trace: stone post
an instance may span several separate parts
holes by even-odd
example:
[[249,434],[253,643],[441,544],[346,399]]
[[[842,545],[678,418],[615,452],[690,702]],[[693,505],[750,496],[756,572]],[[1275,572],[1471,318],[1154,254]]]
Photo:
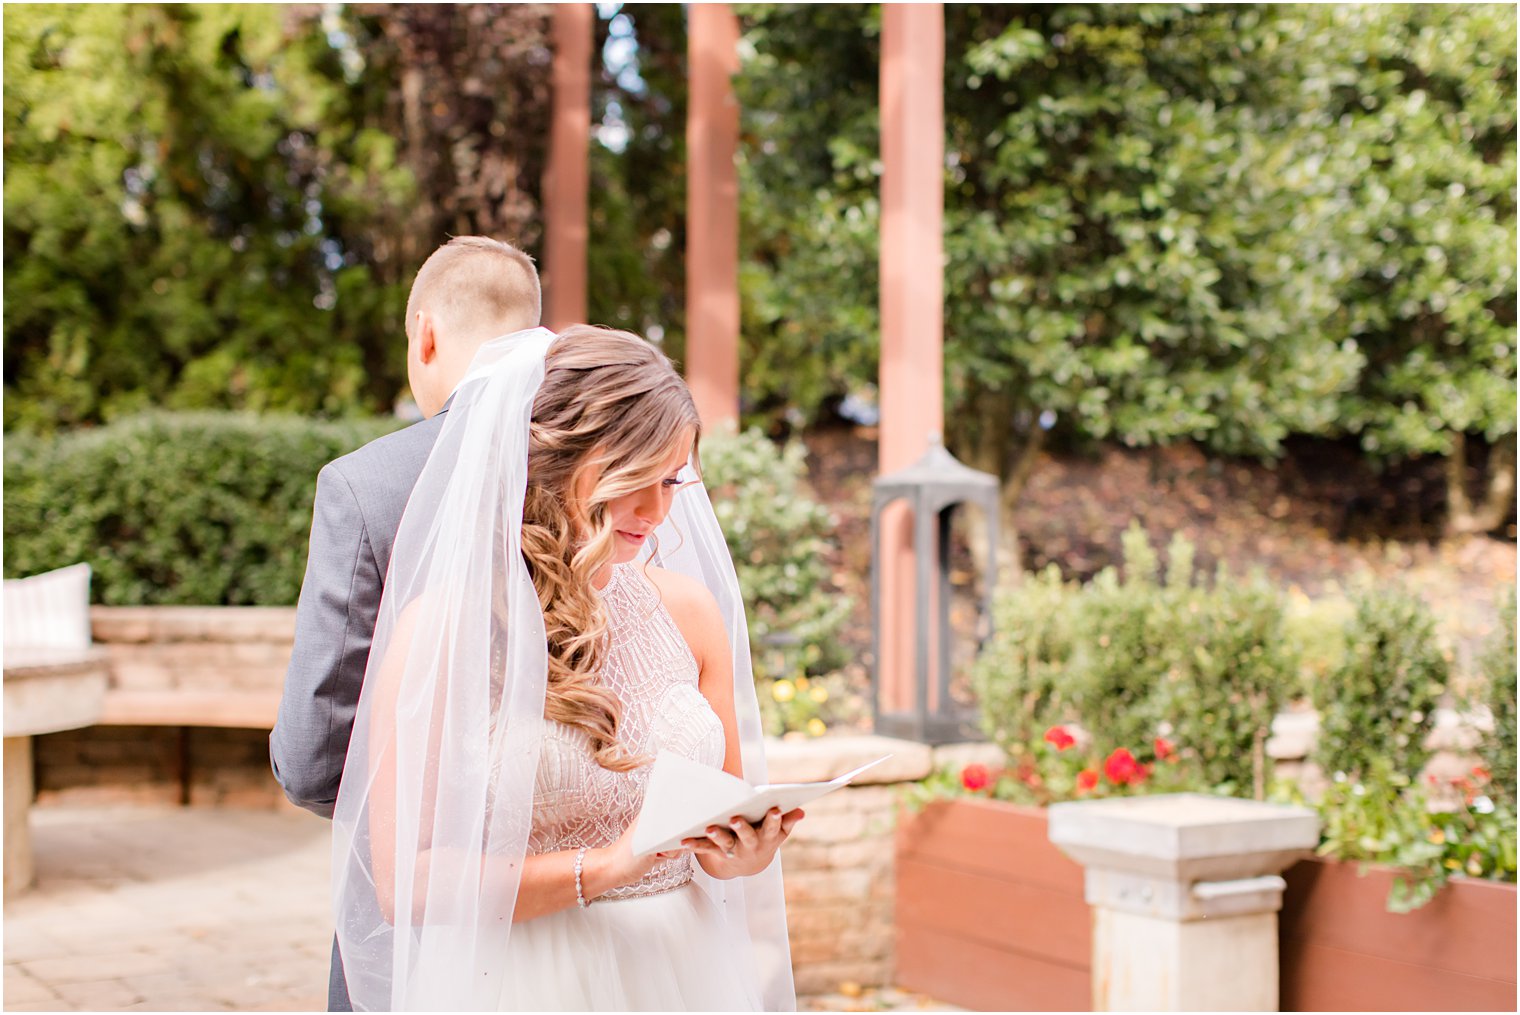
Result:
[[1093,910],[1093,1008],[1097,1011],[1278,1011],[1278,917],[1285,883],[1280,873],[1318,844],[1319,818],[1309,809],[1193,794],[1177,794],[1057,804],[1050,809],[1049,840],[1085,867],[1085,895]]

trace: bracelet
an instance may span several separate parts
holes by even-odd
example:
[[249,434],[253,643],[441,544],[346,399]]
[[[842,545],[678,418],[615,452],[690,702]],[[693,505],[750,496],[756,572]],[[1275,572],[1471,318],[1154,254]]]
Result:
[[583,846],[578,850],[574,863],[574,878],[577,904],[579,908],[584,908],[589,904],[583,894],[582,875],[584,859],[588,847]]

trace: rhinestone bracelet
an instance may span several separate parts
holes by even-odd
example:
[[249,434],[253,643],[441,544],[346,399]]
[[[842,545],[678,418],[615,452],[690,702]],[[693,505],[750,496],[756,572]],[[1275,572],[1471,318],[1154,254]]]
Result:
[[588,847],[583,846],[578,850],[574,863],[574,878],[577,903],[580,908],[584,908],[589,904],[583,894],[582,875],[584,858]]

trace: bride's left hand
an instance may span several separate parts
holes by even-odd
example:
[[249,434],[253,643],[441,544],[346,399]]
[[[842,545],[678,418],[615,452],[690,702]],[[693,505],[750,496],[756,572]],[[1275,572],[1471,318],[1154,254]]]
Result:
[[753,825],[741,817],[734,817],[727,826],[710,826],[705,837],[684,839],[681,845],[692,850],[707,873],[717,879],[727,879],[759,873],[769,866],[776,852],[805,813],[799,808],[783,814],[773,807],[759,824]]

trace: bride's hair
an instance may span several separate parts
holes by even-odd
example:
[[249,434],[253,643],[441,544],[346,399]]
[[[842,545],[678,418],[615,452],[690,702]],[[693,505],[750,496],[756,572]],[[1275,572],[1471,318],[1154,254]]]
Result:
[[616,738],[621,709],[615,694],[599,679],[608,653],[607,616],[591,582],[594,574],[615,559],[615,533],[605,511],[609,501],[661,481],[666,463],[681,442],[697,443],[701,423],[688,388],[667,358],[652,345],[632,333],[578,324],[562,331],[546,352],[544,379],[533,404],[522,532],[523,551],[544,617],[549,648],[545,717],[583,730],[590,736],[596,762],[607,770],[628,771],[645,762],[626,751]]

